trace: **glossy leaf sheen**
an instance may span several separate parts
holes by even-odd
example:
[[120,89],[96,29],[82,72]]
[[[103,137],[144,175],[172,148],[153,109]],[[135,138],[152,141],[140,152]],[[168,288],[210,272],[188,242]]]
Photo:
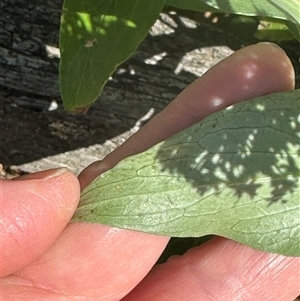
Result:
[[65,0],[62,12],[60,34],[60,48],[61,52],[60,69],[60,88],[65,108],[69,111],[76,112],[78,109],[83,110],[96,100],[100,94],[104,85],[117,66],[124,61],[133,53],[144,38],[157,18],[166,0],[155,0],[147,2],[147,6],[143,1],[137,0],[91,0],[87,1],[69,0]]
[[288,20],[299,25],[300,24],[299,7],[299,0],[253,0],[249,1],[239,0],[198,0],[223,12],[241,14],[248,15],[268,17],[277,18],[284,20]]
[[264,251],[279,253],[287,255],[300,256],[299,241],[300,234],[299,205],[300,188],[299,173],[300,136],[299,129],[300,89],[296,91],[276,94],[241,103],[209,116],[201,122],[185,130],[145,152],[126,159],[114,168],[96,179],[83,191],[80,204],[73,219],[75,221],[96,222],[118,227],[177,237],[193,237],[214,234],[224,236]]
[[172,6],[182,9],[185,9],[199,11],[216,11],[222,13],[228,13],[252,16],[269,17],[289,21],[288,25],[295,37],[300,41],[299,34],[300,36],[300,23],[299,4],[299,0],[253,0],[249,1],[241,0],[166,0],[166,4]]
[[204,12],[209,11],[219,11],[219,10],[213,7],[206,4],[205,1],[197,0],[166,0],[166,5],[172,6],[180,9],[198,11]]

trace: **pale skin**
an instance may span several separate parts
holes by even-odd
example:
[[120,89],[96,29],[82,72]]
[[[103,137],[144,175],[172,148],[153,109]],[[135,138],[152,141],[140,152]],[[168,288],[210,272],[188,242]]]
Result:
[[152,268],[170,238],[114,228],[98,224],[68,223],[78,205],[80,192],[94,178],[112,167],[127,156],[140,152],[194,123],[202,119],[209,114],[230,104],[270,93],[294,89],[294,75],[292,65],[283,51],[277,47],[267,44],[257,44],[240,50],[213,68],[201,78],[195,81],[172,102],[165,110],[158,114],[138,132],[108,157],[89,166],[77,178],[66,169],[51,170],[25,176],[12,181],[4,180],[0,181],[1,215],[0,229],[1,233],[1,277],[0,295],[3,301],[28,300],[50,301],[85,300],[161,301],[202,300],[260,300],[293,301],[300,293],[300,260],[296,258],[260,252],[224,238],[217,237],[199,247],[191,249],[185,255],[171,258],[167,263]]

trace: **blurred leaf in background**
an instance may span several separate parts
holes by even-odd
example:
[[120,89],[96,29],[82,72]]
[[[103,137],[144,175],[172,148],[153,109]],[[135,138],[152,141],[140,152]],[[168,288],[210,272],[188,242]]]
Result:
[[269,19],[264,19],[266,20],[261,20],[256,33],[255,32],[255,37],[260,40],[266,40],[276,42],[286,41],[295,39],[295,37],[285,23]]
[[161,10],[164,4],[165,0],[157,0],[149,1],[146,6],[144,1],[136,0],[130,0],[124,1],[116,0],[91,0],[85,1],[69,0],[65,0],[61,17],[60,40],[60,49],[61,53],[60,68],[60,89],[66,111],[74,112],[79,112],[86,111],[88,107],[97,99],[101,92],[104,85],[118,65],[127,59],[136,49],[147,34],[150,28],[158,17]]

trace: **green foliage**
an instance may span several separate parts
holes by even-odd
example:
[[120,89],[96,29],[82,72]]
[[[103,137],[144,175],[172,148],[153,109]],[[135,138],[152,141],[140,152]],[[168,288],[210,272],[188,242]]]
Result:
[[253,0],[249,1],[239,0],[200,0],[208,5],[213,7],[221,12],[238,14],[247,15],[276,18],[290,21],[299,25],[300,21],[299,10],[299,0]]
[[206,1],[192,0],[166,0],[166,5],[174,7],[185,10],[199,11],[202,12],[208,11],[213,12],[219,12],[220,10],[209,5],[204,2]]
[[164,4],[164,0],[148,1],[146,11],[144,2],[139,0],[116,1],[112,0],[88,0],[84,1],[70,0],[65,0],[61,19],[60,40],[61,59],[60,62],[60,89],[66,110],[73,112],[85,111],[87,107],[97,99],[102,90],[104,85],[117,66],[124,61],[133,53],[144,38],[157,18]]
[[206,119],[143,153],[126,159],[114,168],[96,179],[83,191],[80,204],[73,218],[74,221],[96,222],[124,228],[177,237],[196,237],[212,234],[224,236],[264,251],[280,253],[285,255],[300,256],[299,239],[300,232],[299,215],[300,204],[299,200],[300,186],[300,136],[299,129],[300,89],[286,93],[279,93],[238,104],[207,117]]
[[266,40],[276,42],[285,41],[294,39],[294,36],[291,31],[286,24],[277,21],[277,22],[273,20],[264,20],[266,21],[261,21],[261,23],[255,35],[255,37],[259,39],[260,40]]
[[105,84],[117,66],[127,59],[137,48],[142,41],[157,18],[164,5],[171,5],[178,8],[200,11],[208,10],[223,13],[227,13],[275,18],[284,21],[293,34],[300,40],[299,0],[253,0],[249,1],[241,0],[155,0],[146,2],[141,0],[87,0],[83,1],[73,0],[65,0],[61,19],[60,40],[61,59],[60,64],[60,86],[61,94],[66,110],[73,112],[85,111],[99,96]]

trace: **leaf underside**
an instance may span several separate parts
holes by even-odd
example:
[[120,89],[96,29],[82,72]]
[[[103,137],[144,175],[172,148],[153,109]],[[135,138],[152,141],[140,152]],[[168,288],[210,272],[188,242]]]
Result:
[[117,227],[176,237],[196,237],[212,234],[227,237],[260,250],[294,256],[300,256],[299,238],[300,226],[300,168],[299,164],[300,144],[299,121],[300,89],[292,92],[279,93],[241,103],[214,114],[143,153],[125,159],[114,168],[94,180],[82,193],[80,204],[72,220],[101,223]]

